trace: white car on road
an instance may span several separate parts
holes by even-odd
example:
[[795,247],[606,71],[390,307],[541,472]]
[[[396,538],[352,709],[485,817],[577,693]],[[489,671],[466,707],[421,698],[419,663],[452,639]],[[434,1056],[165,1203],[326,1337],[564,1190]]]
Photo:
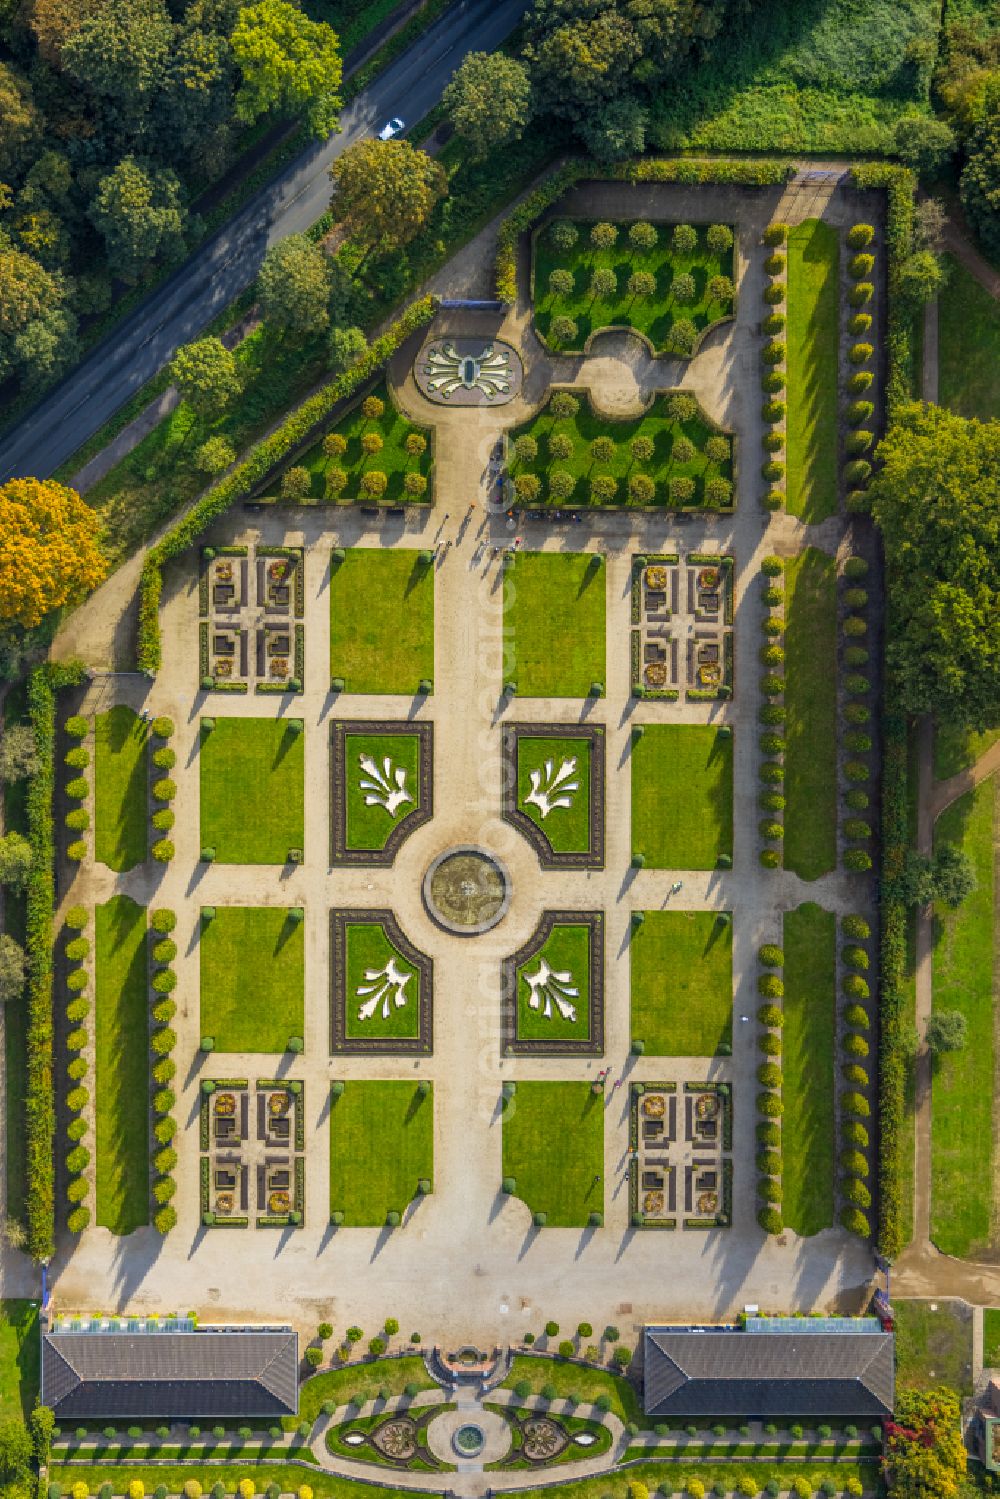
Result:
[[393,117],[386,122],[378,133],[378,138],[383,141],[390,140],[402,132],[404,128],[404,121],[398,117]]

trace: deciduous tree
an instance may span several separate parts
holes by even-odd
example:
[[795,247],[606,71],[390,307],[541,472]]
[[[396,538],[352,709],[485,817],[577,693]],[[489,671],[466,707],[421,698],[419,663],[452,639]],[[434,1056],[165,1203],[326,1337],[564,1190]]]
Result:
[[332,262],[323,249],[304,235],[292,235],[272,247],[267,253],[258,278],[258,294],[261,310],[266,322],[283,328],[298,337],[324,332],[329,322],[329,307],[333,282]]
[[471,52],[466,56],[442,94],[442,102],[458,135],[468,143],[477,158],[506,143],[521,139],[530,113],[531,87],[526,67],[521,62],[502,53]]
[[154,260],[167,260],[178,255],[183,249],[187,215],[183,205],[180,181],[171,169],[154,169],[129,155],[101,180],[89,210],[91,220],[104,239],[108,262],[113,271],[127,281],[136,282],[144,267]]
[[108,569],[97,545],[99,522],[96,514],[75,491],[51,480],[15,479],[0,487],[0,619],[32,629],[50,609],[73,602],[101,581]]
[[426,224],[435,206],[447,191],[447,179],[443,167],[407,140],[363,140],[348,148],[330,167],[334,186],[332,209],[354,239],[366,247],[392,251],[408,244]]
[[326,23],[313,21],[287,0],[263,0],[240,10],[231,38],[232,51],[242,77],[234,106],[238,118],[250,124],[263,114],[276,113],[304,117],[315,135],[324,137],[336,129],[342,69],[338,38]]
[[904,1391],[897,1395],[895,1419],[884,1426],[884,1472],[889,1494],[896,1499],[957,1499],[966,1469],[966,1451],[962,1440],[958,1397],[950,1389],[938,1388],[928,1392]]
[[0,836],[0,884],[16,891],[22,889],[26,882],[30,873],[32,862],[31,846],[23,836],[16,832],[12,832]]
[[169,368],[170,377],[182,396],[199,416],[208,417],[219,415],[241,391],[242,385],[233,353],[216,336],[207,336],[177,350]]
[[23,990],[25,979],[25,954],[19,944],[8,934],[2,934],[0,938],[0,1003],[5,1003],[17,997]]

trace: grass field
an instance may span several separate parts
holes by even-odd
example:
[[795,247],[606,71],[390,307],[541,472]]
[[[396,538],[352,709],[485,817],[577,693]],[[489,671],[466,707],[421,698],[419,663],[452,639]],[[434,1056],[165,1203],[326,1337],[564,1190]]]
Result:
[[0,1421],[12,1418],[27,1420],[36,1402],[39,1391],[40,1338],[38,1322],[39,1302],[30,1300],[6,1299],[0,1302]]
[[992,1130],[995,1062],[993,977],[994,852],[998,779],[996,775],[946,808],[935,826],[935,847],[958,846],[969,856],[976,870],[977,887],[955,912],[936,907],[933,961],[933,1010],[960,1010],[968,1022],[968,1040],[964,1050],[935,1059],[932,1084],[931,1201],[931,1237],[941,1252],[966,1257],[990,1244],[996,1232],[990,1186],[993,1176]]
[[544,1385],[552,1385],[560,1397],[573,1393],[579,1396],[582,1406],[587,1406],[603,1394],[611,1397],[610,1413],[623,1422],[634,1422],[644,1428],[646,1421],[636,1389],[625,1377],[600,1369],[580,1366],[556,1359],[515,1354],[509,1375],[502,1381],[501,1388],[511,1388],[522,1381],[528,1381],[534,1394],[540,1393]]
[[606,570],[598,553],[518,553],[504,570],[504,678],[516,681],[519,696],[586,698],[593,682],[605,683]]
[[405,549],[354,548],[347,550],[343,561],[332,560],[330,583],[330,677],[344,679],[346,692],[415,695],[422,679],[434,680],[434,566],[421,561],[419,552]]
[[[708,458],[703,450],[707,440],[717,433],[700,411],[683,424],[672,419],[667,410],[667,397],[658,396],[639,419],[614,420],[595,412],[587,395],[580,393],[576,416],[556,419],[547,402],[536,415],[510,433],[509,472],[515,481],[520,474],[534,474],[542,483],[541,493],[532,504],[577,507],[591,504],[590,483],[599,475],[611,475],[618,485],[614,500],[599,503],[626,506],[634,503],[627,484],[632,475],[645,474],[655,483],[654,505],[666,507],[673,505],[668,488],[671,479],[692,479],[695,485],[692,506],[704,503],[706,481],[716,478],[732,479],[732,459],[720,463]],[[547,486],[553,471],[570,474],[576,484],[569,497],[552,497]],[[616,447],[610,462],[596,463],[591,456],[590,443],[601,437],[610,437]],[[537,457],[524,463],[513,454],[513,442],[524,434],[537,442]],[[633,459],[629,446],[636,437],[649,438],[653,444],[653,456],[643,463]],[[550,440],[555,436],[568,438],[573,446],[568,458],[558,458],[550,451]],[[673,453],[679,438],[688,441],[694,449],[693,457]]]
[[[381,850],[397,824],[420,805],[420,742],[416,734],[347,734],[345,742],[346,801],[346,844],[349,849]],[[401,802],[392,815],[382,803],[389,796],[374,786],[372,773],[362,770],[359,762],[362,757],[370,758],[376,765],[379,775],[387,780],[391,791],[397,788],[397,770],[406,772],[403,787],[410,795],[410,800]],[[367,796],[379,796],[383,799],[367,806]],[[387,757],[391,763],[387,772],[384,762]]]
[[938,1298],[935,1304],[928,1300],[894,1300],[893,1307],[896,1344],[897,1388],[901,1390],[926,1389],[945,1384],[962,1394],[971,1393],[972,1335],[972,1309],[962,1302]]
[[118,895],[96,908],[95,993],[96,1203],[96,1223],[122,1236],[149,1222],[149,1099],[150,1077],[149,1040],[149,1004],[147,994],[146,910],[126,896]]
[[[591,768],[591,744],[589,740],[521,735],[518,740],[518,808],[536,823],[556,852],[587,851],[590,846]],[[532,771],[538,775],[540,792],[549,792],[551,806],[544,818],[536,802],[527,802],[526,797],[533,792]],[[565,778],[559,788],[552,786],[553,778],[559,776],[562,767],[569,759],[575,762],[573,772]],[[569,806],[556,805],[559,799],[571,801]],[[551,762],[552,776],[546,771],[546,762]],[[566,790],[572,783],[576,783],[577,791]]]
[[984,1312],[983,1351],[983,1360],[986,1367],[997,1368],[1000,1364],[1000,1310],[988,1307]]
[[786,717],[784,867],[810,881],[834,869],[836,864],[837,800],[836,664],[837,626],[836,570],[834,561],[824,553],[810,547],[785,561],[786,619],[785,703]]
[[[518,970],[517,997],[517,1033],[520,1040],[545,1041],[551,1042],[586,1039],[590,1030],[589,998],[590,994],[590,932],[585,926],[558,923],[541,949]],[[543,960],[555,974],[569,974],[568,979],[546,997],[539,997],[539,1008],[532,1008],[529,1002],[532,992],[526,978],[526,974],[537,975]],[[556,1001],[555,993],[574,1009],[575,1019],[564,1017]],[[576,989],[575,995],[566,991]]]
[[202,728],[200,754],[201,845],[213,847],[219,863],[284,864],[292,848],[302,849],[304,838],[304,732],[297,732],[288,719],[219,718],[211,733]]
[[936,780],[945,780],[972,766],[1000,737],[1000,727],[979,733],[951,724],[936,723],[934,729],[934,775]]
[[279,907],[216,907],[214,919],[201,921],[199,941],[200,973],[200,1034],[213,1037],[217,1052],[285,1052],[290,1038],[304,1036],[304,923],[292,921],[287,909]]
[[631,757],[632,851],[642,853],[648,866],[660,869],[699,870],[715,868],[720,856],[732,856],[733,824],[733,739],[712,727],[681,725],[647,724],[642,738],[632,744]]
[[[633,327],[646,335],[658,351],[670,347],[672,325],[679,319],[690,320],[699,332],[731,311],[732,301],[711,301],[707,288],[713,276],[733,277],[733,255],[731,249],[720,256],[707,249],[705,225],[698,228],[698,246],[692,255],[676,255],[671,247],[672,226],[657,224],[658,243],[649,251],[633,251],[628,240],[629,223],[618,223],[618,240],[611,250],[595,249],[590,242],[591,221],[574,221],[579,231],[578,243],[568,251],[560,251],[552,244],[549,232],[544,230],[533,240],[535,323],[543,338],[551,340],[551,322],[558,315],[570,316],[577,324],[579,336],[559,348],[582,350],[591,333],[609,326]],[[594,270],[610,271],[616,276],[617,290],[608,298],[592,298],[588,287]],[[647,298],[630,297],[627,286],[630,275],[637,271],[652,273],[657,284],[654,294]],[[672,279],[681,272],[694,276],[696,296],[691,303],[679,303],[672,294]],[[549,274],[556,268],[568,270],[575,278],[574,290],[568,295],[553,295],[548,287]]]
[[630,937],[631,987],[631,1036],[644,1040],[646,1053],[661,1056],[713,1056],[722,1045],[731,1045],[733,997],[732,954],[732,922],[720,923],[715,912],[646,911],[644,922]]
[[516,1194],[533,1213],[545,1212],[548,1226],[577,1227],[586,1225],[590,1213],[604,1210],[603,1161],[604,1125],[604,1098],[591,1093],[589,1082],[520,1081],[513,1099],[507,1103],[503,1124],[502,1176],[516,1178]]
[[403,1214],[409,1202],[416,1196],[419,1178],[428,1178],[433,1186],[433,1089],[423,1098],[413,1081],[349,1081],[341,1097],[330,1100],[330,1209],[343,1212],[345,1226],[384,1226],[389,1210]]
[[[419,1032],[420,1008],[420,976],[390,941],[379,922],[350,922],[346,932],[346,1002],[345,1032],[349,1038],[378,1037],[416,1037]],[[358,1018],[360,1006],[375,997],[374,992],[364,997],[358,994],[359,987],[379,988],[378,979],[373,983],[366,979],[366,971],[379,972],[391,961],[395,964],[397,972],[411,975],[402,992],[406,1002],[401,1006],[395,1005],[395,985],[388,990],[385,1000],[388,1010],[388,1019],[383,1014],[383,1003],[378,1003],[371,1017],[365,1020]]]
[[807,1237],[834,1223],[835,1098],[838,1085],[835,1061],[837,999],[836,994],[836,917],[810,902],[783,915],[783,942],[785,954],[782,1047],[783,1088],[782,1153],[783,1218],[786,1226]]
[[807,220],[791,229],[788,242],[787,291],[787,511],[812,525],[835,513],[837,505],[838,326],[839,307],[837,230],[820,220]]
[[1000,303],[952,256],[944,256],[949,273],[947,282],[939,297],[938,327],[939,403],[964,417],[986,421],[1000,417]]
[[315,1422],[325,1402],[332,1400],[338,1405],[346,1404],[349,1398],[356,1396],[361,1404],[376,1398],[380,1390],[387,1390],[393,1395],[402,1394],[409,1383],[415,1383],[421,1391],[440,1388],[428,1374],[423,1359],[417,1354],[339,1368],[317,1374],[302,1384],[299,1399],[299,1419]]
[[147,757],[148,727],[132,709],[124,705],[117,705],[105,713],[97,715],[95,723],[95,857],[115,871],[130,870],[147,856],[149,815]]
[[[311,496],[318,499],[325,498],[326,474],[332,469],[341,468],[347,476],[347,483],[339,497],[343,503],[367,498],[361,488],[362,475],[369,470],[384,472],[389,482],[380,503],[391,504],[412,503],[415,497],[408,495],[403,487],[406,474],[417,473],[429,479],[431,467],[430,433],[407,420],[399,411],[383,381],[370,393],[385,403],[383,417],[373,420],[366,419],[359,402],[331,431],[343,436],[347,444],[345,454],[327,459],[319,442],[298,461],[310,472],[312,480]],[[422,455],[408,456],[405,447],[406,439],[412,432],[421,435],[428,444]],[[378,434],[384,443],[380,452],[370,456],[361,449],[362,438],[368,434]],[[432,494],[429,487],[420,498],[428,502]]]

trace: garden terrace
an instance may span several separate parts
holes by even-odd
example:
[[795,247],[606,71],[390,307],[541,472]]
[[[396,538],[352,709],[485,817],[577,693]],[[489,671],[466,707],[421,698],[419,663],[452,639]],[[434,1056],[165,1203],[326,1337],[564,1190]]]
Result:
[[126,1235],[149,1221],[149,1005],[147,995],[146,910],[124,895],[117,895],[96,908],[95,1009],[96,1222],[117,1235]]
[[433,1090],[431,1084],[408,1081],[354,1081],[333,1085],[330,1114],[330,1208],[332,1221],[347,1226],[396,1226],[411,1202],[421,1194],[421,1182],[429,1192],[433,1187]]
[[[707,329],[731,315],[733,301],[733,232],[724,226],[683,226],[666,224],[640,225],[626,222],[600,226],[591,221],[555,219],[535,233],[533,242],[532,293],[536,327],[544,342],[561,351],[584,351],[593,335],[608,327],[629,327],[643,335],[654,352],[691,355]],[[648,243],[634,243],[638,236]]]
[[147,726],[130,707],[118,705],[95,717],[95,858],[115,871],[129,870],[146,858],[148,843],[148,815]]
[[596,553],[517,552],[508,555],[503,574],[505,655],[511,681],[520,696],[581,698],[603,695],[605,675],[606,575],[603,555]]
[[[573,396],[569,415],[559,416],[561,391],[554,391],[538,413],[508,435],[508,472],[513,482],[515,500],[526,506],[615,508],[732,508],[732,439],[715,427],[688,393],[658,394],[643,417],[631,420],[608,418],[595,411],[589,392]],[[521,438],[530,439],[530,445],[517,445]]]
[[[309,485],[303,496],[282,494],[283,498],[391,504],[431,502],[432,452],[428,430],[417,426],[401,414],[384,379],[363,400],[359,400],[330,430],[323,439],[307,451],[299,463],[309,476]],[[373,489],[366,475],[381,472],[387,481],[383,490]],[[407,477],[419,476],[424,487],[407,486]],[[343,450],[339,442],[329,439],[343,439]],[[382,407],[380,414],[372,401]]]
[[787,250],[787,511],[811,525],[837,512],[837,419],[839,376],[839,243],[836,229],[821,220],[808,220],[790,229]]
[[199,939],[201,1036],[212,1038],[216,1051],[235,1053],[280,1053],[290,1049],[301,1049],[304,1025],[304,926],[301,910],[269,906],[252,908],[221,906],[202,909]]
[[604,1091],[587,1082],[520,1081],[505,1102],[503,1118],[502,1171],[504,1181],[513,1183],[511,1190],[531,1210],[536,1226],[580,1227],[601,1222],[604,1208],[603,1166],[604,1158]]
[[732,921],[729,912],[652,910],[635,914],[629,945],[632,1041],[641,1040],[645,1052],[654,1056],[710,1056],[731,1052],[733,995],[732,948]]
[[301,719],[230,718],[202,719],[200,741],[200,831],[202,850],[221,863],[250,864],[284,864],[296,853],[300,859],[304,836],[304,727]]
[[434,674],[434,571],[432,554],[393,547],[334,550],[330,578],[330,667],[333,683],[349,693],[418,694],[424,681],[431,687]]
[[783,923],[784,985],[781,1065],[783,1069],[782,1170],[783,1215],[786,1226],[803,1236],[810,1236],[834,1223],[835,1097],[838,1085],[835,1058],[837,1007],[835,984],[837,935],[835,915],[810,902],[785,913]]
[[647,724],[634,728],[631,750],[633,864],[638,856],[653,869],[701,870],[714,868],[723,860],[731,861],[733,838],[733,739],[730,729],[689,725]]
[[784,866],[809,881],[832,870],[836,866],[837,770],[836,689],[837,630],[836,565],[831,557],[809,546],[804,551],[786,560],[784,570],[785,596],[785,759]]

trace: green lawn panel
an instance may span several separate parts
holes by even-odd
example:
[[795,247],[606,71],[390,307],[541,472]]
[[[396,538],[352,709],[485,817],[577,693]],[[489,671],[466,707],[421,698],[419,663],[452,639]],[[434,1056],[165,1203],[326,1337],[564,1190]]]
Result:
[[95,724],[95,855],[98,861],[117,871],[129,870],[147,857],[149,817],[147,751],[148,727],[130,707],[118,705],[97,716]]
[[285,864],[290,849],[302,847],[304,839],[304,732],[296,732],[286,719],[217,718],[212,732],[202,731],[200,750],[201,844],[215,849],[218,862],[249,864]]
[[937,819],[934,847],[956,846],[966,853],[975,868],[977,887],[955,911],[935,908],[933,967],[933,1010],[957,1010],[966,1016],[969,1037],[963,1051],[937,1058],[933,1066],[931,1168],[931,1238],[942,1253],[963,1257],[985,1249],[994,1239],[992,1182],[994,1175],[993,1129],[995,1056],[993,991],[994,971],[994,870],[997,782],[995,775],[958,799]]
[[995,1368],[1000,1366],[1000,1309],[986,1308],[984,1312],[983,1351],[983,1362],[986,1367]]
[[591,1212],[604,1212],[603,1157],[604,1129],[604,1098],[593,1094],[589,1082],[518,1082],[515,1097],[507,1103],[503,1122],[502,1175],[516,1178],[516,1194],[533,1213],[545,1212],[548,1226],[585,1227]]
[[[541,949],[518,970],[518,1039],[533,1041],[562,1041],[587,1039],[590,1031],[590,929],[579,925],[556,925]],[[560,993],[575,1009],[575,1020],[563,1018],[554,998],[549,998],[550,1017],[545,1016],[546,997],[540,995],[539,1009],[530,1006],[531,989],[524,975],[537,973],[543,959],[554,974],[569,973],[569,979],[559,985]],[[569,987],[579,991],[575,997],[566,993]]]
[[[590,846],[591,746],[589,740],[523,736],[518,740],[518,808],[537,824],[555,852],[586,852]],[[536,802],[529,803],[524,799],[532,790],[531,772],[540,772],[540,789],[544,791],[549,783],[545,762],[551,761],[553,776],[558,775],[563,761],[575,760],[575,770],[565,783],[577,782],[578,790],[564,794],[571,802],[570,807],[552,806],[544,819]],[[549,793],[553,800],[564,793],[560,789]]]
[[586,698],[593,682],[605,683],[606,567],[594,564],[597,553],[518,553],[504,574],[504,622],[505,654],[511,663],[509,676],[516,681],[519,696]]
[[970,767],[1000,739],[1000,727],[977,733],[954,724],[934,723],[934,775],[936,780],[946,780]]
[[833,870],[836,864],[837,778],[836,673],[837,625],[836,572],[834,560],[814,548],[809,547],[785,562],[786,618],[785,705],[786,717],[784,866],[808,881]]
[[[934,1301],[893,1299],[897,1388],[901,1390],[928,1390],[942,1385],[950,1387],[961,1394],[972,1394],[971,1374],[973,1341],[972,1307],[962,1301],[942,1297]],[[984,1356],[988,1348],[984,1325]]]
[[722,1046],[731,1046],[733,998],[732,951],[732,922],[721,923],[716,912],[645,911],[643,924],[632,932],[629,947],[631,975],[631,1035],[644,1041],[647,1055],[712,1057]]
[[433,1182],[433,1089],[422,1098],[414,1081],[348,1081],[341,1096],[330,1101],[330,1208],[344,1212],[346,1226],[382,1226],[390,1210],[402,1215],[416,1192],[419,1179],[426,1178]]
[[834,514],[837,508],[837,434],[839,383],[839,258],[837,229],[822,221],[810,219],[790,229],[787,250],[787,511],[812,525]]
[[[593,248],[589,236],[593,221],[574,221],[579,231],[578,243],[568,251],[557,251],[544,231],[534,240],[534,296],[535,322],[544,339],[548,337],[553,317],[568,314],[579,326],[573,348],[582,349],[592,332],[611,326],[631,327],[646,335],[658,351],[666,348],[673,323],[681,319],[691,320],[698,332],[731,313],[733,303],[711,301],[706,288],[714,276],[733,277],[733,254],[731,249],[720,256],[708,250],[705,239],[707,226],[698,226],[698,246],[692,255],[675,254],[671,247],[672,225],[657,224],[658,244],[648,251],[632,250],[628,240],[630,221],[617,224],[619,235],[616,245],[607,251]],[[596,269],[611,270],[617,276],[618,290],[611,298],[592,298],[589,293],[590,279]],[[657,287],[649,298],[631,298],[626,287],[630,276],[636,270],[653,274]],[[548,287],[549,274],[556,268],[569,270],[575,277],[575,289],[567,296],[553,296]],[[671,292],[675,275],[688,272],[694,277],[696,294],[692,303],[678,303]]]
[[965,417],[987,421],[1000,417],[1000,303],[950,254],[944,257],[948,272],[948,280],[939,297],[938,322],[938,367],[940,404]]
[[[384,1037],[415,1038],[419,1033],[420,1005],[420,975],[389,940],[380,924],[357,922],[348,924],[346,934],[346,980],[347,1008],[345,1030],[349,1038]],[[373,981],[366,978],[366,970],[378,973],[392,960],[397,970],[412,975],[403,990],[406,1003],[398,1007],[394,1001],[395,984],[387,991],[388,1018],[383,1017],[383,1000],[379,1002],[371,1018],[363,1021],[358,1018],[359,1009],[372,995],[358,996],[358,986],[369,986]]]
[[708,726],[647,724],[642,738],[634,743],[631,750],[632,801],[632,851],[642,853],[649,868],[699,870],[715,868],[720,855],[732,856],[733,828],[733,737]]
[[608,1370],[572,1364],[552,1358],[514,1354],[509,1375],[502,1382],[502,1388],[511,1388],[525,1380],[530,1384],[532,1394],[540,1394],[543,1386],[552,1385],[560,1398],[576,1393],[583,1405],[591,1404],[603,1394],[611,1400],[609,1411],[623,1423],[632,1422],[645,1428],[645,1419],[637,1392],[627,1379]]
[[96,1102],[96,1223],[124,1236],[150,1221],[149,1182],[150,1163],[149,1114],[150,1076],[148,974],[146,947],[146,909],[125,896],[117,895],[96,908],[95,973],[95,1032],[96,1062],[93,1094]]
[[0,1419],[27,1420],[38,1398],[40,1355],[39,1303],[33,1300],[5,1299],[0,1304]]
[[414,695],[422,679],[434,680],[434,567],[421,562],[418,551],[395,548],[355,548],[347,550],[343,561],[333,560],[330,583],[330,676],[344,679],[346,692]]
[[299,1419],[315,1422],[326,1402],[332,1400],[336,1406],[346,1405],[352,1396],[357,1396],[361,1404],[375,1399],[380,1389],[385,1389],[396,1395],[403,1393],[407,1384],[415,1383],[420,1391],[441,1388],[428,1374],[423,1360],[418,1354],[320,1372],[301,1385],[299,1396]]
[[[320,441],[297,461],[308,470],[312,481],[310,495],[318,500],[325,497],[326,472],[332,468],[340,468],[348,475],[348,483],[340,495],[341,502],[366,498],[361,489],[361,477],[368,469],[386,473],[388,485],[380,503],[413,503],[413,498],[405,493],[404,484],[407,473],[418,473],[429,479],[431,468],[430,432],[410,422],[399,412],[384,381],[369,393],[385,402],[384,416],[374,421],[365,418],[359,402],[331,431],[342,435],[347,442],[347,450],[340,457],[326,458]],[[412,432],[422,435],[427,443],[424,453],[416,458],[406,453],[405,441]],[[370,456],[363,452],[361,442],[365,434],[378,434],[383,440],[382,451]],[[429,498],[429,488],[423,498]]]
[[[668,414],[666,396],[657,396],[642,417],[631,420],[616,420],[595,412],[585,392],[578,392],[579,408],[574,417],[555,419],[547,402],[535,416],[510,433],[510,473],[513,479],[524,472],[536,475],[543,485],[537,504],[552,504],[559,508],[588,505],[591,481],[600,474],[614,477],[618,485],[614,506],[632,505],[627,483],[632,474],[648,474],[656,486],[653,505],[668,507],[672,504],[667,489],[669,479],[687,477],[695,481],[694,505],[704,502],[704,482],[715,477],[732,480],[732,460],[721,463],[708,460],[703,451],[706,440],[718,431],[699,411],[686,423],[675,422]],[[577,486],[568,499],[553,500],[547,488],[550,473],[556,470],[572,474]],[[609,435],[616,445],[611,462],[596,464],[589,450],[593,439]],[[521,462],[513,455],[513,444],[520,435],[531,435],[538,444],[537,457],[530,462]],[[631,440],[640,435],[653,441],[653,458],[638,464],[630,453]],[[568,436],[573,446],[569,459],[556,458],[550,453],[549,440],[556,434]],[[674,458],[674,442],[683,436],[695,447],[695,455],[682,463]]]
[[[386,735],[346,734],[345,746],[347,830],[346,844],[349,849],[382,850],[394,827],[420,805],[419,763],[420,759],[420,741],[416,735]],[[404,786],[413,800],[401,803],[393,817],[381,803],[366,805],[366,795],[374,794],[361,788],[360,781],[372,779],[362,771],[359,762],[361,756],[370,757],[384,776],[384,758],[389,757],[391,764],[388,780],[395,790],[395,773],[398,767],[407,771]]]
[[835,1173],[835,1098],[838,1082],[835,1060],[837,1000],[835,982],[837,933],[835,915],[809,902],[783,915],[783,942],[785,955],[782,1047],[783,1088],[782,1151],[783,1216],[786,1225],[800,1235],[810,1236],[833,1224]]
[[217,907],[213,920],[202,920],[199,941],[200,967],[200,1033],[214,1038],[217,1052],[284,1053],[291,1037],[302,1037],[304,1022],[304,923],[293,921],[287,909],[279,907]]

